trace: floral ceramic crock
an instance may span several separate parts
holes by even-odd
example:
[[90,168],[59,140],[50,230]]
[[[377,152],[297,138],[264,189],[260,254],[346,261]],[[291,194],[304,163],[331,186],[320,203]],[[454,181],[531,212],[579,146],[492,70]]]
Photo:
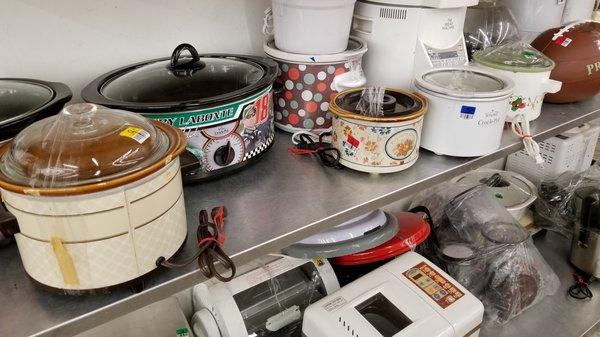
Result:
[[332,133],[332,145],[340,151],[340,163],[345,166],[360,171],[374,173],[387,173],[401,171],[408,168],[414,164],[418,158],[423,118],[428,106],[427,100],[420,95],[393,89],[385,89],[380,115],[375,116],[371,113],[365,113],[358,108],[365,88],[347,90],[338,94],[330,103],[330,112],[334,115]]

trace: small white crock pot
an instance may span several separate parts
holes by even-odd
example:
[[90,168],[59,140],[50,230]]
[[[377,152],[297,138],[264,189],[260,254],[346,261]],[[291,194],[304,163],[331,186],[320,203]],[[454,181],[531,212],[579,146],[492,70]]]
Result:
[[330,101],[330,112],[334,115],[332,130],[332,146],[340,151],[340,164],[355,170],[372,173],[388,173],[402,171],[413,165],[418,158],[423,118],[428,108],[428,101],[418,94],[410,93],[394,89],[385,89],[382,106],[382,114],[377,117],[365,115],[357,109],[362,99],[365,88],[347,90],[340,93]]
[[506,117],[508,100],[514,88],[513,81],[507,78],[476,67],[452,67],[448,68],[434,68],[421,73],[416,77],[415,82],[416,91],[427,98],[429,102],[429,111],[425,117],[421,142],[421,147],[440,155],[447,155],[461,157],[471,157],[484,155],[492,152],[500,146],[503,128]]
[[181,248],[187,235],[187,225],[178,155],[185,149],[186,139],[182,131],[163,123],[148,120],[133,113],[108,109],[89,104],[76,104],[67,107],[58,115],[38,121],[21,131],[11,142],[0,146],[0,189],[5,206],[17,219],[19,230],[15,237],[24,267],[29,276],[42,285],[69,293],[103,289],[135,280],[157,268],[156,262],[159,257],[171,257]]
[[508,44],[475,53],[474,60],[476,65],[500,75],[510,78],[515,84],[514,91],[510,98],[508,106],[507,121],[512,121],[515,116],[522,114],[527,121],[532,121],[539,117],[545,94],[559,92],[562,86],[562,82],[550,79],[550,74],[555,66],[554,62],[527,44],[519,43]]
[[491,169],[480,168],[453,179],[453,182],[474,186],[482,183],[495,174],[499,174],[502,179],[494,186],[489,186],[496,198],[517,221],[521,219],[529,207],[537,198],[537,189],[533,183],[523,176],[515,172]]

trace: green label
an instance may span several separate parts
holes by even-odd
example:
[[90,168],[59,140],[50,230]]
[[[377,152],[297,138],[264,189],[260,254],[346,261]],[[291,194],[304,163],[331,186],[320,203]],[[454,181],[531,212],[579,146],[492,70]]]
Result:
[[172,113],[142,113],[145,117],[165,123],[178,128],[186,130],[203,128],[215,125],[221,124],[239,119],[241,113],[246,105],[253,102],[270,91],[272,87],[267,87],[266,89],[252,96],[229,104],[216,107],[196,110],[174,112]]

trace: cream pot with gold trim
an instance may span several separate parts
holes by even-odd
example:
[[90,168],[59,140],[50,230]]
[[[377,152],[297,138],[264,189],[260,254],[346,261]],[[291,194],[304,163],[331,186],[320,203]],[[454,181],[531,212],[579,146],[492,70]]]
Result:
[[156,269],[157,257],[172,257],[184,243],[187,233],[187,228],[178,155],[186,148],[186,137],[180,130],[162,123],[148,120],[134,113],[108,109],[91,104],[76,104],[65,107],[58,115],[41,120],[24,129],[10,142],[0,146],[0,189],[5,206],[17,219],[20,231],[15,236],[24,267],[31,278],[42,285],[69,293],[107,288],[134,280]]
[[374,173],[388,173],[401,171],[408,168],[414,164],[418,158],[423,118],[428,106],[427,100],[420,95],[389,88],[362,88],[346,90],[340,93],[333,98],[330,104],[330,112],[334,115],[332,130],[332,146],[340,151],[340,163],[345,166],[360,171]]

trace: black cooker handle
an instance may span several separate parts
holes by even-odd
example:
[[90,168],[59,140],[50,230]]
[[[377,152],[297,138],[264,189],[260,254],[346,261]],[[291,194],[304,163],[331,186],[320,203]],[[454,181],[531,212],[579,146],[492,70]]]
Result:
[[[194,70],[203,68],[206,64],[204,62],[200,61],[200,57],[198,52],[192,45],[187,43],[183,43],[176,47],[172,54],[170,61],[170,69],[177,70],[181,69],[188,70]],[[188,51],[193,59],[185,62],[181,62],[181,53],[184,51]]]

